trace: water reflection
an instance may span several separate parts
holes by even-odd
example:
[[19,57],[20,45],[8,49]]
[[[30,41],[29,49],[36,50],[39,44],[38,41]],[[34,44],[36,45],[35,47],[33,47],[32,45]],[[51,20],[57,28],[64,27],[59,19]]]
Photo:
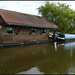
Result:
[[75,51],[75,42],[74,41],[72,42],[65,42],[61,44],[58,44],[57,46],[58,48],[63,46],[65,50],[70,50],[70,56],[72,56],[73,52],[74,49]]
[[65,46],[63,47],[67,50],[73,49],[71,50],[75,49],[75,42],[70,42],[66,43],[59,44],[56,46]]
[[32,68],[27,71],[21,72],[17,74],[44,74],[42,71],[41,73],[37,67],[34,67]]
[[48,57],[48,50],[45,50],[48,48],[48,44],[41,44],[43,45],[40,44],[38,45],[28,46],[20,47],[8,48],[4,48],[0,50],[0,74],[9,74],[14,73],[14,74],[22,71],[26,71],[33,67],[34,67],[43,61]]
[[29,46],[20,47],[6,48],[0,49],[0,74],[62,74],[73,72],[71,71],[75,70],[75,49],[74,45],[75,47],[75,42],[53,42],[55,43],[49,42],[51,43],[46,43],[37,45]]

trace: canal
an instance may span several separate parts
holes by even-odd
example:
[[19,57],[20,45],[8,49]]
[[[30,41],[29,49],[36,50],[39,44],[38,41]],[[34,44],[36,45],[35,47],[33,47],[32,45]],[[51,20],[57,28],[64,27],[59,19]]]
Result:
[[74,41],[72,42],[53,42],[40,44],[36,45],[24,46],[19,47],[5,48],[0,48],[0,74],[61,74],[70,73],[74,71],[75,71],[75,43]]

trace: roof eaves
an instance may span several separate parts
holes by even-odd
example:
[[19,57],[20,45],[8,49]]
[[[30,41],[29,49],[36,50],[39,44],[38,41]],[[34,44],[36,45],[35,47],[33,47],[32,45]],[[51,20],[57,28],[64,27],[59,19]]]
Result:
[[[11,25],[15,26],[13,25],[18,26],[22,26],[31,27],[42,28],[52,28],[56,29],[56,27],[45,26],[35,25],[28,24],[18,23],[11,22],[10,26]],[[9,22],[7,22],[5,23],[9,25]]]

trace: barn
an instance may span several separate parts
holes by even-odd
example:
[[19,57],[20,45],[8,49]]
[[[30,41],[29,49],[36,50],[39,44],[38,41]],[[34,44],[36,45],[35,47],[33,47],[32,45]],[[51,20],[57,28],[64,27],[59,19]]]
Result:
[[13,45],[17,44],[15,45],[22,44],[31,44],[35,42],[36,43],[38,43],[48,41],[48,38],[50,30],[50,29],[54,28],[52,29],[56,29],[57,27],[56,25],[47,19],[46,18],[34,15],[30,15],[30,14],[23,13],[12,11],[1,9],[0,10],[0,44],[1,46],[6,45]]

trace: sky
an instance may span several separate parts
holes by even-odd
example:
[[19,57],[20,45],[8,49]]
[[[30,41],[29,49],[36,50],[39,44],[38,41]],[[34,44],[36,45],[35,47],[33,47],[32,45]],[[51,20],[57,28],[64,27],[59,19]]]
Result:
[[[44,5],[46,1],[0,1],[0,9],[4,9],[8,10],[15,11],[19,12],[24,13],[35,15],[42,16],[40,15],[39,14],[37,8],[41,6],[42,5]],[[75,1],[48,1],[51,2],[57,3],[57,2],[69,4],[71,9],[75,10]]]

